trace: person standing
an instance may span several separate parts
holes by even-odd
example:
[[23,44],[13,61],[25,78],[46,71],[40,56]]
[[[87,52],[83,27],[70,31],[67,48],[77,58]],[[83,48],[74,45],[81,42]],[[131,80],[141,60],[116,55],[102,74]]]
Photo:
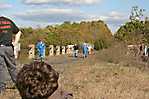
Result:
[[44,59],[45,57],[45,49],[46,47],[44,42],[40,39],[38,40],[40,41],[38,41],[36,46],[38,53],[39,58]]
[[139,48],[138,55],[142,55],[143,49],[143,45],[141,44],[140,43]]
[[[17,42],[20,40],[21,32],[19,29],[11,19],[10,21],[10,19],[3,16],[0,16],[0,95],[2,95],[3,91],[4,93],[6,87],[6,83],[9,79],[8,78],[12,77],[11,78],[11,79],[15,84],[16,82],[16,72],[17,74],[16,70],[16,66],[14,54],[13,50],[14,48],[12,47],[19,43]],[[12,45],[12,42],[13,37],[14,35],[14,41]],[[10,77],[9,76],[10,74]]]
[[78,50],[79,48],[77,44],[76,43],[73,47],[74,51],[74,57],[76,57],[77,59],[78,55]]
[[86,58],[88,55],[88,47],[86,43],[84,43],[82,48],[83,50],[83,58]]

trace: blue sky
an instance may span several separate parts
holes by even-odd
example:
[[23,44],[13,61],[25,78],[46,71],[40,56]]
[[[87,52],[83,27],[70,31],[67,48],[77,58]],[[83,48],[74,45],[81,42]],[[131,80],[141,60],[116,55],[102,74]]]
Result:
[[53,25],[62,23],[65,21],[77,22],[84,21],[101,20],[105,21],[105,22],[111,30],[113,32],[114,32],[123,24],[127,21],[128,21],[132,6],[139,6],[139,8],[144,8],[146,11],[144,13],[145,16],[149,16],[149,5],[148,7],[149,1],[147,0],[0,0],[0,12],[1,16],[6,16],[10,18],[15,21],[16,24],[20,27],[43,27],[49,25]]

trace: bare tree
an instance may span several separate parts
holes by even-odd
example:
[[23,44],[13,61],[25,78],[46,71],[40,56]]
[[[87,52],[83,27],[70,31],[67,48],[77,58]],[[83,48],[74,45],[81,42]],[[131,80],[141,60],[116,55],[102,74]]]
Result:
[[133,6],[131,12],[130,18],[128,18],[132,21],[140,21],[144,15],[143,16],[143,11],[144,13],[145,9],[140,8],[137,6]]

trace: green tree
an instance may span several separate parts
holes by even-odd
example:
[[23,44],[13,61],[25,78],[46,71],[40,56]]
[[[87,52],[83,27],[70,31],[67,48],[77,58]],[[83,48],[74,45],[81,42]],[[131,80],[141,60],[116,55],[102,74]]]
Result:
[[142,42],[143,37],[144,38],[143,34],[145,29],[144,22],[142,19],[143,15],[144,17],[143,12],[146,10],[142,9],[141,9],[137,6],[133,6],[135,7],[132,7],[130,18],[130,22],[126,22],[123,26],[120,27],[115,35],[114,34],[115,38],[116,38],[120,40],[122,40],[128,43],[133,43]]

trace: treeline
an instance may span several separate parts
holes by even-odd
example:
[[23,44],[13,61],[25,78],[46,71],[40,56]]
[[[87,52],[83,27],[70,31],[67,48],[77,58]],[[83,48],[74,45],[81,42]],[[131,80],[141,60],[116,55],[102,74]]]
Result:
[[126,42],[127,43],[132,44],[136,43],[134,44],[139,43],[149,43],[149,21],[146,17],[145,21],[138,21],[140,20],[128,22],[122,26],[121,26],[117,32],[114,36],[118,39]]
[[72,22],[67,21],[60,25],[54,25],[56,26],[49,25],[44,28],[37,28],[35,29],[30,27],[28,28],[21,28],[21,30],[23,33],[21,41],[21,44],[23,48],[28,48],[26,47],[30,44],[34,44],[36,43],[38,39],[43,39],[47,46],[52,44],[53,45],[61,45],[76,44],[74,43],[80,44],[84,42],[86,42],[94,44],[97,46],[97,49],[103,48],[109,46],[112,39],[112,34],[108,27],[107,26],[103,21],[99,20],[99,21],[86,22],[74,23],[76,22],[70,23]]
[[132,6],[132,9],[130,17],[130,21],[125,23],[124,25],[119,28],[117,32],[117,33],[113,36],[117,39],[125,42],[129,44],[135,44],[144,43],[149,44],[149,19],[148,17],[142,18],[144,17],[143,12],[146,10],[142,9],[138,9],[140,8],[138,6],[134,6],[133,8]]

